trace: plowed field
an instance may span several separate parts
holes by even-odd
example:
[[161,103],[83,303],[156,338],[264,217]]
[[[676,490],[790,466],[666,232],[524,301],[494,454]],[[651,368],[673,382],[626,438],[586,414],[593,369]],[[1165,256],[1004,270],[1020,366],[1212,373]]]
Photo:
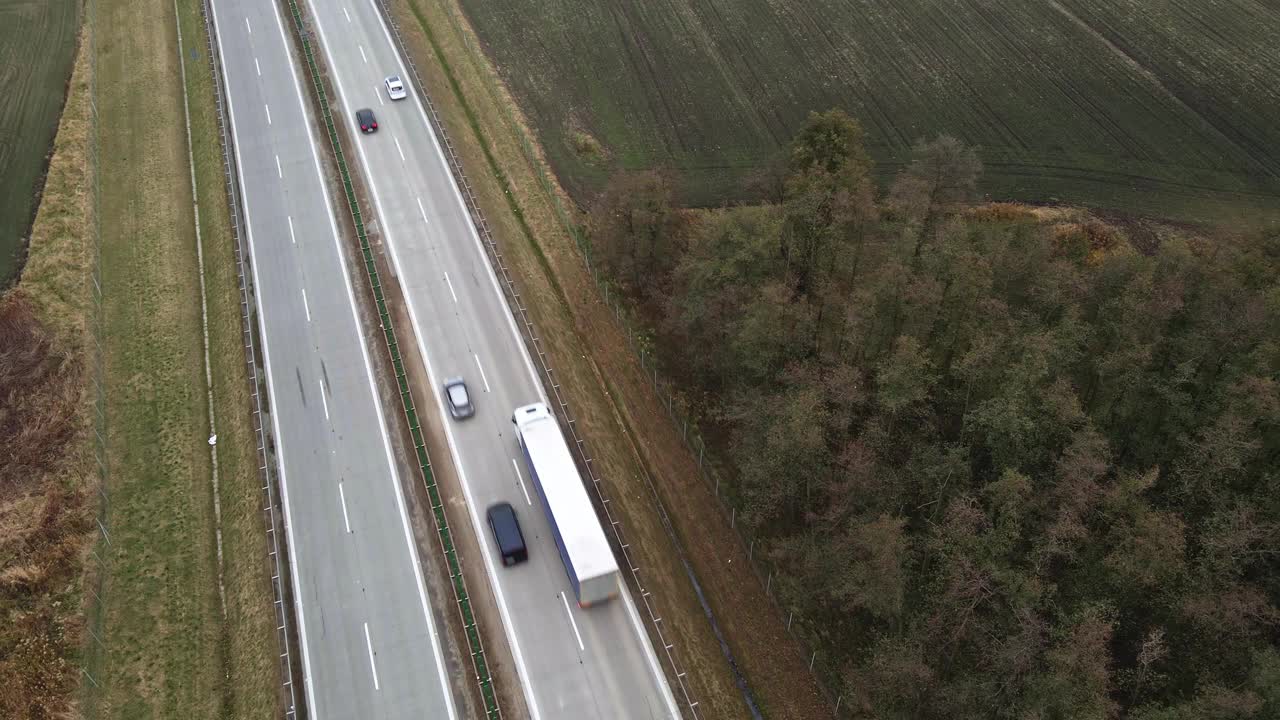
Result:
[[0,288],[7,287],[17,269],[17,252],[34,216],[36,184],[42,173],[57,125],[71,71],[78,20],[78,2],[74,0],[0,0]]
[[[599,186],[612,168],[665,164],[681,171],[686,199],[700,205],[741,198],[746,178],[778,152],[810,111],[842,107],[861,120],[882,176],[888,177],[904,162],[914,139],[948,132],[980,147],[988,171],[982,189],[996,198],[1064,202],[1185,219],[1257,219],[1280,205],[1280,5],[1258,0],[674,0],[461,0],[490,55],[534,123],[563,183],[580,198]],[[594,152],[585,132],[603,145],[605,158]]]

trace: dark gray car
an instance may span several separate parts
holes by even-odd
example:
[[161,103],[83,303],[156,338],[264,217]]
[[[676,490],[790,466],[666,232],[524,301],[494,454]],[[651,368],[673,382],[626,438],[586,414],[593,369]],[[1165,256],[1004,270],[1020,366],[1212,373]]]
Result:
[[500,552],[504,566],[509,566],[528,561],[528,551],[514,510],[510,504],[503,502],[489,507],[487,511],[487,518],[497,546]]
[[451,414],[454,419],[464,419],[474,415],[475,409],[464,381],[461,377],[447,379],[444,383],[443,388]]
[[362,132],[366,134],[376,132],[378,127],[378,124],[372,110],[368,108],[363,108],[356,111],[356,118]]

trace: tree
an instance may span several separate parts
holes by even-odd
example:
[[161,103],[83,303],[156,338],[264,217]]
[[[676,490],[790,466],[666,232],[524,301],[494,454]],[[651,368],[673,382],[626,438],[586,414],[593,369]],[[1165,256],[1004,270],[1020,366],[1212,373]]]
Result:
[[783,270],[776,258],[776,244],[782,221],[780,213],[768,206],[706,212],[690,232],[689,246],[673,270],[670,295],[663,308],[664,326],[672,338],[672,349],[680,354],[699,384],[710,389],[720,389],[722,381],[741,377],[742,370],[728,350],[742,320],[742,309],[750,304],[766,283],[781,283]]
[[914,255],[918,256],[922,245],[931,240],[932,233],[940,218],[955,211],[973,199],[982,169],[982,165],[975,150],[966,146],[954,137],[942,135],[931,141],[917,141],[912,150],[912,161],[894,181],[890,195],[891,203],[901,215],[920,227]]
[[645,292],[676,263],[679,247],[680,216],[674,205],[671,175],[660,171],[648,170],[636,172],[625,171],[615,174],[593,206],[588,221],[588,233],[593,246],[617,277],[625,281],[636,291]]
[[807,295],[815,290],[821,273],[830,271],[836,258],[842,255],[833,245],[859,235],[859,230],[850,233],[849,226],[859,227],[875,214],[870,178],[871,162],[863,146],[863,133],[859,124],[842,111],[833,110],[821,114],[813,113],[792,144],[788,176],[785,184],[784,201],[787,223],[782,236],[781,253],[793,277],[796,295]]

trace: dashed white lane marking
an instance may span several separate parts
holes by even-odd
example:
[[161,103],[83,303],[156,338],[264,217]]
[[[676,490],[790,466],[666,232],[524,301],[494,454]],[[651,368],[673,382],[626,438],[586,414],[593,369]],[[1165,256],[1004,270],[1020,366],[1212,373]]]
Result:
[[307,322],[311,322],[311,315],[309,310],[309,306],[306,295],[305,288],[301,288],[301,292],[304,306],[304,310],[306,311]]
[[291,243],[296,244],[296,239],[293,225],[292,221],[291,216],[287,216],[289,231],[291,239]]
[[479,358],[478,355],[473,354],[477,366],[481,375],[485,388],[486,392],[490,392],[490,387],[488,383]]
[[282,173],[282,169],[280,161],[277,154],[275,157],[276,166],[277,165],[278,175],[281,179],[283,177]]
[[454,302],[457,303],[458,301],[456,294],[450,280],[449,276],[447,272],[445,272],[444,275],[446,282],[453,297]]
[[402,162],[407,162],[401,146],[397,138],[393,135],[393,140],[397,148],[399,154],[401,158]]
[[368,61],[368,60],[362,45],[358,45],[359,49],[362,56],[362,58],[367,65]]
[[424,224],[429,224],[425,210],[420,197],[417,197],[416,199]]
[[258,59],[255,57],[254,61],[255,63],[255,67],[258,77],[262,75]]
[[346,8],[344,7],[343,9],[344,15],[349,23],[351,22],[351,18]]
[[364,629],[373,679],[376,691],[380,689],[378,680],[375,661],[371,643],[370,635],[367,622],[364,622]]
[[339,483],[340,499],[341,501],[344,519],[344,523],[346,527],[346,533],[352,533],[349,521],[347,506],[345,500],[345,494],[342,481]]
[[247,29],[249,34],[252,34],[252,30],[249,19],[246,15],[245,20],[246,27]]
[[520,472],[516,459],[512,458],[513,467],[515,471],[519,484],[526,499],[527,504],[532,505],[531,500],[523,481],[522,475]]
[[264,109],[265,107],[267,121],[270,126],[272,123],[269,107],[269,105],[264,104]]
[[585,649],[582,639],[572,615],[569,605],[567,601],[567,597],[562,591],[561,595],[564,606],[581,651]]
[[327,406],[327,399],[325,395],[325,390],[323,381],[319,379],[320,391],[320,395],[322,399],[326,420],[330,419],[329,410]]

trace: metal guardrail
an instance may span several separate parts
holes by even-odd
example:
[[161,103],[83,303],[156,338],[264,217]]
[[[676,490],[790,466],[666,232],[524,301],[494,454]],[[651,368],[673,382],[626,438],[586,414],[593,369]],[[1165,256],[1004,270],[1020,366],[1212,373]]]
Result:
[[288,1],[300,43],[306,57],[309,73],[326,130],[340,173],[346,199],[360,244],[364,267],[370,282],[386,343],[391,359],[404,411],[436,524],[439,542],[449,570],[451,584],[470,650],[473,669],[484,703],[487,720],[499,720],[501,713],[478,627],[471,605],[465,580],[451,535],[439,489],[435,480],[421,427],[377,268],[342,147],[329,105],[324,85],[298,4],[295,0]]
[[286,564],[282,547],[283,523],[276,497],[277,492],[270,435],[264,417],[261,394],[265,381],[260,374],[253,329],[258,312],[249,269],[250,257],[239,198],[238,173],[235,162],[234,141],[226,113],[227,101],[226,89],[221,73],[220,48],[212,15],[211,0],[201,0],[200,9],[206,32],[206,45],[215,92],[214,97],[224,165],[225,182],[241,300],[242,338],[250,384],[253,427],[258,440],[257,449],[259,455],[264,518],[270,547],[268,554],[272,567],[272,583],[277,640],[281,649],[280,657],[283,691],[288,699],[284,714],[285,720],[295,720],[299,714],[298,694],[296,690],[290,628],[292,624],[290,592],[284,569]]
[[399,47],[400,55],[407,65],[427,109],[433,128],[442,144],[457,186],[461,192],[475,228],[482,240],[492,267],[501,279],[508,305],[518,316],[522,340],[537,358],[543,385],[551,390],[558,413],[565,420],[580,458],[597,496],[598,504],[611,528],[618,547],[629,570],[632,583],[645,609],[650,626],[660,643],[668,664],[671,678],[680,691],[682,707],[692,720],[700,719],[699,702],[693,698],[685,672],[681,668],[674,654],[675,645],[664,626],[653,595],[645,588],[637,565],[623,534],[622,527],[609,508],[610,501],[602,489],[602,479],[596,472],[585,442],[580,434],[539,339],[479,205],[478,199],[462,168],[460,161],[437,110],[405,44],[397,24],[385,0],[376,0],[378,6]]

